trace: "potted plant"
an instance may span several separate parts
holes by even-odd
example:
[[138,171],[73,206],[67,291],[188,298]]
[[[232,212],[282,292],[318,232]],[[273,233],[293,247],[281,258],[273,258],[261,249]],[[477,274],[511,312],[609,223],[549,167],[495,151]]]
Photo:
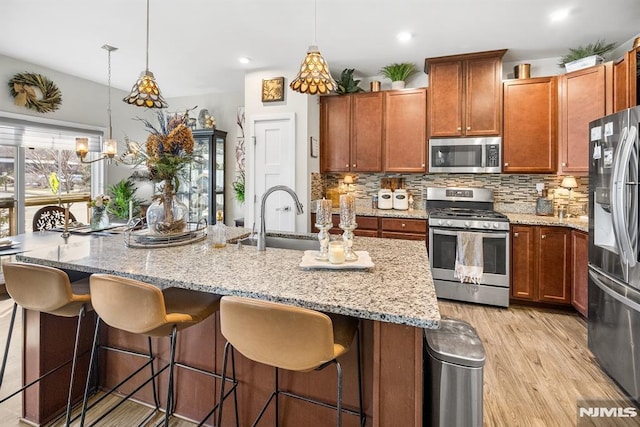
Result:
[[405,87],[405,80],[410,76],[416,72],[415,63],[393,63],[383,67],[380,71],[383,76],[389,78],[392,82],[392,89],[401,89]]
[[348,69],[346,68],[342,71],[340,79],[337,82],[337,88],[336,92],[341,95],[346,94],[352,93],[363,92],[364,90],[358,86],[360,80],[354,80],[353,75],[355,69]]
[[134,194],[138,190],[131,179],[122,179],[117,183],[110,186],[108,190],[112,197],[112,202],[108,207],[108,212],[117,218],[125,220],[134,215],[129,212],[130,202],[134,211],[140,206],[140,201]]
[[562,57],[558,65],[565,68],[567,72],[575,71],[584,68],[595,65],[604,61],[603,55],[613,49],[617,45],[614,43],[606,43],[605,40],[598,40],[594,43],[591,43],[585,46],[579,46],[576,48],[570,48],[568,53]]

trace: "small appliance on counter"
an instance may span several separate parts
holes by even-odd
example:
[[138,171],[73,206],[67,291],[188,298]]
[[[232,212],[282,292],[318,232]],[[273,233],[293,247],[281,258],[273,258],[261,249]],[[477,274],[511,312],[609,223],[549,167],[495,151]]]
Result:
[[536,201],[536,215],[543,216],[553,216],[554,212],[554,207],[553,200],[548,198],[548,192],[546,188],[544,183],[537,183],[536,188],[538,193],[538,197]]
[[408,210],[409,206],[408,205],[408,195],[406,189],[396,189],[393,193],[393,209],[398,210]]
[[380,189],[378,192],[378,209],[392,209],[393,207],[393,194],[391,190],[389,189]]

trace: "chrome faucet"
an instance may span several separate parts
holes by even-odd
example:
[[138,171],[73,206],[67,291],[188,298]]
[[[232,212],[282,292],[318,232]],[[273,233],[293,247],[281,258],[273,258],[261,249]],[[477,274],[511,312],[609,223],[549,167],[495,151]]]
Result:
[[297,215],[303,214],[303,206],[299,200],[297,194],[290,188],[286,186],[282,185],[278,185],[272,187],[265,191],[262,197],[261,204],[261,211],[260,227],[258,235],[257,245],[256,246],[258,251],[265,251],[266,247],[266,234],[265,215],[266,201],[269,195],[276,191],[281,190],[286,192],[290,194],[294,201],[296,205]]

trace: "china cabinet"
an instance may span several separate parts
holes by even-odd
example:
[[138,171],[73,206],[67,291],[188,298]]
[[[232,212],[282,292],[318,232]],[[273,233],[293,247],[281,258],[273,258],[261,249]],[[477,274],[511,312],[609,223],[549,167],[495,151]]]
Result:
[[225,213],[225,144],[227,132],[211,129],[193,131],[195,143],[194,152],[199,159],[188,166],[186,176],[181,182],[178,194],[179,199],[189,207],[189,222],[198,222],[202,217],[206,219],[208,224],[215,224],[216,211],[221,210]]

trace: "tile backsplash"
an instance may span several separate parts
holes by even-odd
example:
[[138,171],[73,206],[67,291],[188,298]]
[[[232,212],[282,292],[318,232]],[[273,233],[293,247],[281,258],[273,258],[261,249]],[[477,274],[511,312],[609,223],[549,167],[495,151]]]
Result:
[[[474,187],[489,188],[494,191],[494,203],[497,210],[508,212],[534,213],[537,196],[536,183],[542,182],[546,184],[546,188],[551,190],[557,205],[566,205],[569,191],[559,186],[564,176],[545,174],[426,174],[422,175],[412,174],[358,173],[360,174],[348,174],[354,177],[355,194],[357,198],[368,199],[380,189],[380,178],[404,178],[405,188],[413,193],[417,209],[425,209],[424,200],[427,187]],[[313,200],[324,197],[326,189],[336,187],[346,174],[330,173],[326,174],[312,173],[311,195]],[[576,177],[579,186],[571,192],[571,211],[579,214],[588,201],[588,177]]]

